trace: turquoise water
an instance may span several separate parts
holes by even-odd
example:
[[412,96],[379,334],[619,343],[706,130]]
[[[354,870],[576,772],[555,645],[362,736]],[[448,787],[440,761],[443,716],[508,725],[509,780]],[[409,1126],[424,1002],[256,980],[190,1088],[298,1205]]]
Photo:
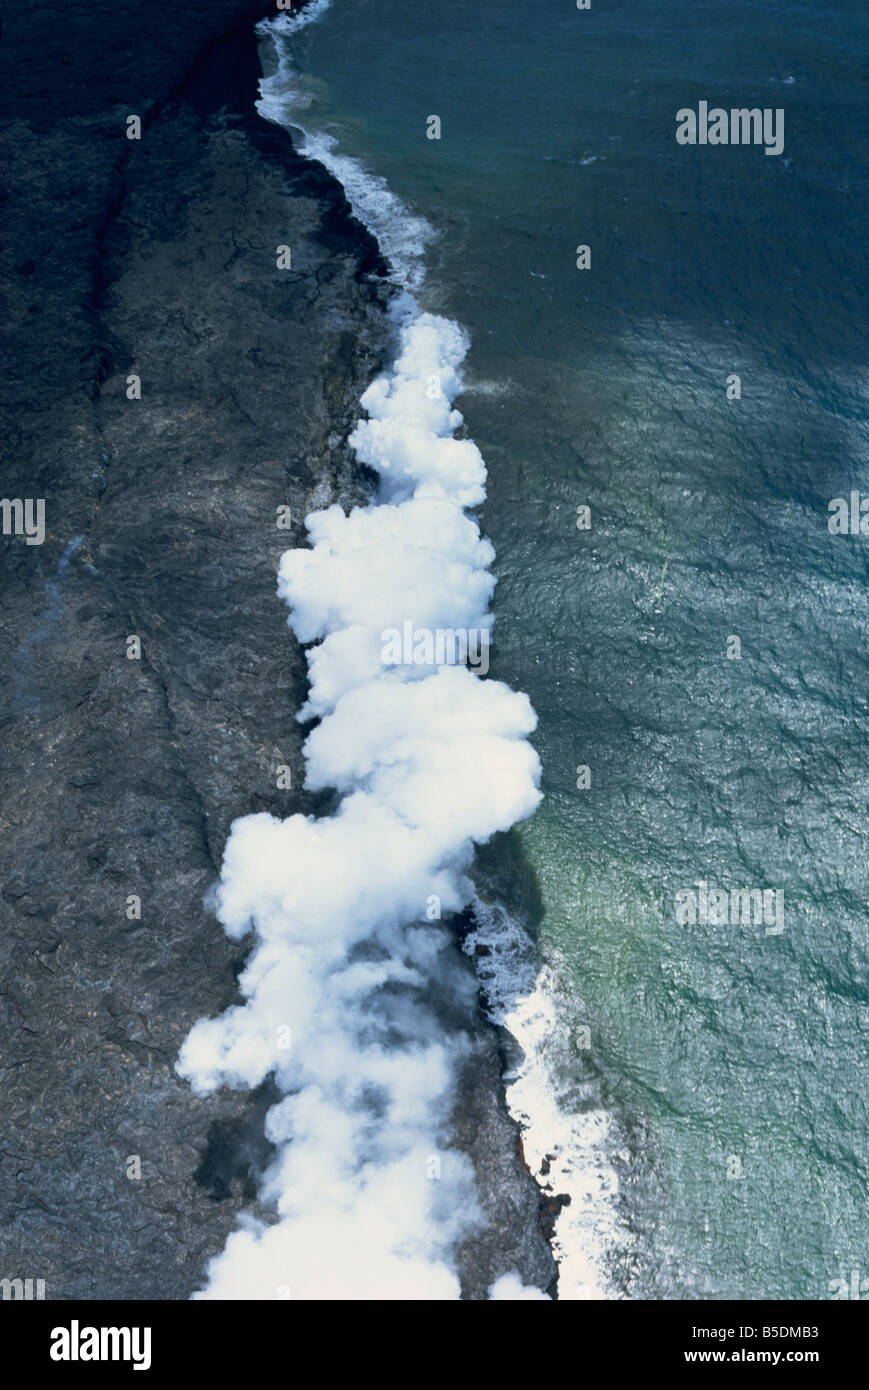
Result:
[[[495,675],[529,694],[538,713],[545,802],[518,833],[541,894],[540,949],[557,978],[565,1041],[558,1065],[567,1104],[593,1087],[614,1115],[613,1146],[632,1253],[612,1256],[621,1284],[632,1297],[828,1298],[830,1280],[869,1270],[866,1198],[869,893],[866,870],[867,537],[829,535],[828,501],[869,487],[865,347],[866,19],[858,4],[720,4],[626,0],[580,13],[565,0],[506,6],[493,0],[339,0],[292,41],[315,125],[328,130],[434,228],[423,305],[460,320],[471,332],[470,387],[460,404],[489,468],[489,498],[480,521],[497,548]],[[679,147],[674,113],[701,102],[784,109],[785,149],[777,158],[756,147]],[[784,931],[769,934],[763,922],[679,925],[675,897],[702,880],[717,888],[769,889],[784,894]],[[591,270],[576,270],[577,245],[591,246]],[[742,399],[725,398],[729,374],[741,376]],[[571,1041],[584,1023],[592,1046],[579,1054]],[[442,139],[425,138],[429,115],[441,116]],[[591,506],[591,530],[576,529],[579,505]],[[577,790],[577,766],[591,768],[591,787]],[[741,639],[741,659],[727,659],[730,638]]]

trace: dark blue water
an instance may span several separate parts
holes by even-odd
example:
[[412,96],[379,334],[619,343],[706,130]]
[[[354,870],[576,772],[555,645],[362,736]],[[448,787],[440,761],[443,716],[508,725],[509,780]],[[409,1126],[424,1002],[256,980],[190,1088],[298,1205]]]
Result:
[[[305,124],[330,133],[435,228],[422,303],[460,320],[472,333],[471,388],[460,404],[488,463],[491,487],[481,521],[499,553],[495,674],[529,693],[538,712],[545,804],[520,835],[542,895],[541,949],[557,980],[564,1041],[558,1066],[565,1107],[594,1090],[612,1112],[626,1242],[613,1264],[627,1293],[647,1297],[829,1298],[831,1281],[869,1268],[867,1061],[869,1042],[869,882],[867,852],[869,660],[869,537],[830,535],[828,502],[868,488],[866,336],[866,6],[856,4],[597,1],[584,13],[565,0],[505,5],[497,0],[337,0],[293,45],[310,104]],[[708,104],[784,110],[784,151],[676,144],[676,110]],[[679,922],[676,897],[700,883],[782,894],[783,931],[763,921]],[[425,139],[428,115],[441,116],[441,141]],[[591,270],[576,269],[577,245],[591,246]],[[591,530],[576,529],[579,505],[591,507]],[[730,375],[741,378],[741,400],[726,399]],[[576,788],[578,766],[591,768],[591,787]],[[578,1053],[573,1041],[584,1024],[592,1045]]]

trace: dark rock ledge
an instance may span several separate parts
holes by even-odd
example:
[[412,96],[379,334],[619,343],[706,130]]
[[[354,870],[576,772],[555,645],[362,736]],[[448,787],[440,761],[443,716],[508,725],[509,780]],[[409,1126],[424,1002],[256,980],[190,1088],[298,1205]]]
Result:
[[[290,537],[275,528],[276,507],[287,503],[298,520],[310,506],[361,499],[367,485],[342,445],[363,387],[384,361],[385,335],[377,245],[351,217],[339,186],[252,111],[257,65],[252,23],[267,7],[226,0],[79,1],[59,10],[14,0],[4,7],[2,101],[5,222],[0,278],[4,299],[2,496],[46,498],[46,541],[41,547],[1,537],[2,787],[0,870],[0,1276],[45,1279],[48,1298],[186,1298],[201,1281],[205,1261],[222,1247],[241,1206],[254,1206],[269,1089],[196,1099],[172,1071],[178,1047],[194,1020],[233,1003],[243,950],[227,941],[204,905],[232,818],[262,808],[282,815],[323,808],[303,793],[276,790],[273,768],[281,761],[301,770],[301,732],[292,715],[304,695],[304,664],[275,595],[276,564]],[[459,1253],[465,1296],[481,1298],[492,1279],[515,1267],[527,1282],[551,1283],[555,1269],[540,1227],[537,1189],[522,1170],[514,1127],[503,1106],[497,1036],[478,1015],[468,1022],[476,1042],[454,1116],[458,1141],[473,1157],[489,1226]],[[275,271],[275,246],[292,245],[294,271]],[[124,139],[126,115],[144,117],[144,139]],[[126,400],[127,374],[142,376],[142,400]],[[142,638],[142,661],[125,659],[128,634]],[[125,917],[128,895],[141,896],[141,921]],[[126,1177],[129,1155],[141,1156],[141,1180]],[[456,979],[469,968],[456,949]]]

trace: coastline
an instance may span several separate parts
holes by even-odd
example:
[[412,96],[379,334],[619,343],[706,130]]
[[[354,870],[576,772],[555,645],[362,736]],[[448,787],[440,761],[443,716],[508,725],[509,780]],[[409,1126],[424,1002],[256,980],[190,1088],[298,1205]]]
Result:
[[[7,1258],[46,1279],[49,1297],[185,1298],[201,1281],[204,1262],[221,1248],[239,1210],[254,1204],[253,1177],[268,1159],[261,1126],[271,1089],[196,1099],[172,1071],[178,1045],[195,1019],[231,1004],[244,952],[226,940],[201,900],[215,876],[231,819],[257,809],[283,816],[325,809],[330,797],[274,788],[275,762],[299,765],[301,734],[292,716],[306,695],[307,671],[274,592],[277,559],[289,542],[272,521],[277,505],[290,504],[295,520],[311,507],[365,500],[369,483],[344,443],[358,412],[358,396],[383,363],[387,332],[378,248],[327,171],[295,154],[290,137],[259,118],[247,87],[257,64],[253,23],[272,7],[188,6],[183,22],[213,32],[182,77],[166,63],[160,100],[137,89],[148,131],[140,145],[118,149],[121,112],[80,114],[78,128],[49,137],[21,100],[15,111],[48,192],[45,221],[57,239],[58,194],[70,163],[92,195],[87,216],[67,189],[65,263],[41,258],[30,229],[12,219],[12,302],[17,314],[15,409],[9,416],[18,467],[6,481],[10,495],[47,497],[46,545],[4,549],[9,614],[0,641],[17,679],[3,717],[16,728],[7,771],[14,830],[4,836],[5,1008],[13,1065],[6,1077],[22,1180],[3,1189]],[[472,1156],[489,1228],[466,1243],[459,1257],[464,1297],[479,1298],[506,1268],[551,1288],[556,1270],[540,1231],[541,1194],[520,1164],[519,1134],[505,1107],[498,1035],[477,1007],[465,1022],[473,1043],[453,1121],[459,1147]],[[299,249],[277,296],[272,233]],[[154,79],[141,40],[130,59],[130,82]],[[128,633],[142,638],[143,660],[135,668],[123,658]],[[122,387],[129,372],[142,374],[142,400],[129,402]],[[141,921],[124,918],[129,893],[142,900]],[[127,1178],[129,1156],[141,1156],[142,1181]],[[471,970],[456,944],[454,969],[466,981]],[[25,202],[37,194],[33,175],[22,183]],[[83,127],[95,148],[91,162],[82,151]],[[55,390],[45,399],[45,362]]]

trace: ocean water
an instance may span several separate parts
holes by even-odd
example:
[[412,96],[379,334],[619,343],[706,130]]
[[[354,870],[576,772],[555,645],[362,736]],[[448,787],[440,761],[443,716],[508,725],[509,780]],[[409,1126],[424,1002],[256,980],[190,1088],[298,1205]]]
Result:
[[[315,0],[301,22],[277,20],[264,53],[263,116],[301,128],[303,145],[344,181],[356,211],[376,232],[398,279],[425,310],[456,320],[470,332],[463,391],[457,401],[488,467],[488,497],[478,516],[496,547],[494,676],[531,697],[544,800],[532,817],[485,851],[478,943],[493,1013],[508,1019],[527,1054],[509,1095],[526,1126],[526,1157],[571,1204],[558,1219],[559,1297],[829,1298],[832,1281],[868,1271],[869,878],[867,875],[868,537],[831,535],[827,504],[855,489],[867,494],[865,7],[775,0],[726,7],[700,0],[598,0],[580,12],[568,0]],[[706,99],[711,106],[782,108],[785,148],[679,146],[675,112]],[[768,891],[768,916],[715,922],[699,899],[710,889]],[[536,934],[539,955],[532,969],[522,943],[498,953],[516,922],[489,899],[508,883]],[[676,905],[696,891],[699,917],[687,921]],[[591,247],[591,269],[576,268],[578,245]],[[441,139],[427,139],[428,117],[441,117]],[[577,508],[590,507],[591,529],[577,528]],[[736,373],[742,398],[730,400],[726,383]]]

